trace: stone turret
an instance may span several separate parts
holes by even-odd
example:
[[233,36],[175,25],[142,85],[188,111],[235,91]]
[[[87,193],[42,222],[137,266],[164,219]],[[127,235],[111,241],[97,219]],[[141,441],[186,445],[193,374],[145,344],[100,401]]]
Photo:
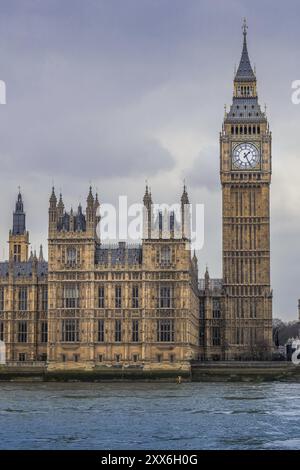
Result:
[[9,260],[19,262],[27,261],[28,259],[29,234],[26,230],[26,216],[24,211],[24,207],[22,197],[20,190],[19,191],[15,207],[15,210],[13,214],[13,226],[9,233]]

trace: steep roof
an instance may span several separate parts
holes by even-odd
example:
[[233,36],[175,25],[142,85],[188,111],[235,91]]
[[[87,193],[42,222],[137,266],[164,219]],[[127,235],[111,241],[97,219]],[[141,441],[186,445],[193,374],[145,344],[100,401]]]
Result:
[[235,81],[255,81],[256,79],[255,75],[253,71],[249,57],[247,45],[247,25],[245,20],[244,19],[243,32],[243,37],[244,35],[242,53],[238,69],[237,70],[235,77]]

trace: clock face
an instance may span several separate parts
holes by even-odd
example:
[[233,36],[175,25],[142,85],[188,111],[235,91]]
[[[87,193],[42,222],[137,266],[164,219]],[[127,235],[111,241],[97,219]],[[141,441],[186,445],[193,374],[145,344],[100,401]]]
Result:
[[260,159],[259,151],[257,147],[253,144],[249,143],[241,143],[234,148],[232,156],[232,160],[234,168],[243,169],[251,169],[256,168],[258,164]]

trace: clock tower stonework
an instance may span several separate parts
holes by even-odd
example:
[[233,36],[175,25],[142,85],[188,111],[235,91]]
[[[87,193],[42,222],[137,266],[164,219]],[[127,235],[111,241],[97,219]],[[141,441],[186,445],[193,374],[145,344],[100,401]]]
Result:
[[223,255],[224,321],[223,353],[224,359],[269,359],[272,349],[272,293],[270,285],[270,194],[271,172],[271,134],[266,116],[262,111],[258,102],[256,77],[250,62],[247,47],[247,27],[244,21],[243,30],[243,47],[240,63],[235,75],[233,99],[229,112],[225,112],[224,122],[220,136],[220,175],[222,187]]

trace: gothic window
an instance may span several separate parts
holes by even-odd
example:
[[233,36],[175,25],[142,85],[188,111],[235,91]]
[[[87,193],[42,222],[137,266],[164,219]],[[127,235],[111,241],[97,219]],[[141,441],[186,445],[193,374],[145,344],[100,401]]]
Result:
[[237,328],[236,331],[236,344],[241,345],[245,344],[244,343],[244,329],[242,328]]
[[122,306],[122,290],[121,286],[116,286],[115,289],[115,308],[121,308]]
[[161,320],[157,320],[157,341],[160,342],[174,342],[174,320],[170,319],[165,319]]
[[21,343],[26,343],[27,341],[27,335],[28,331],[27,325],[27,321],[19,321],[18,324],[18,342]]
[[132,323],[132,341],[134,342],[138,342],[139,340],[139,321],[137,320],[133,320]]
[[78,286],[74,284],[75,285],[69,284],[71,285],[65,285],[64,288],[64,297],[63,299],[64,303],[64,308],[79,308],[79,291]]
[[121,342],[122,340],[121,324],[121,320],[120,319],[116,319],[118,320],[115,320],[115,342]]
[[43,286],[42,289],[42,309],[43,311],[47,311],[48,309],[48,286]]
[[65,319],[63,320],[62,321],[62,342],[78,342],[79,340],[79,320],[77,319]]
[[162,246],[160,250],[160,265],[163,266],[169,266],[171,263],[171,248],[168,246]]
[[205,316],[205,300],[202,298],[200,298],[199,309],[200,309],[199,311],[200,317],[202,320]]
[[19,353],[18,358],[20,363],[21,362],[25,362],[26,360],[26,353]]
[[254,300],[253,299],[250,305],[250,317],[252,318],[256,318],[256,301]]
[[169,218],[170,230],[171,231],[175,230],[174,229],[174,219],[175,217],[174,212],[173,210],[170,214]]
[[19,294],[18,292],[19,298],[19,310],[22,311],[27,310],[27,287],[20,287],[19,290]]
[[105,306],[105,290],[104,286],[99,286],[98,291],[98,308],[104,308]]
[[45,321],[44,320],[41,324],[41,343],[47,343],[48,341],[48,323]]
[[199,346],[204,346],[205,334],[205,327],[203,326],[201,326],[199,332]]
[[253,327],[251,328],[250,329],[250,344],[252,345],[256,343],[257,337],[256,333],[256,329],[257,328]]
[[133,286],[132,291],[132,308],[138,308],[139,306],[139,291],[138,286]]
[[159,230],[162,230],[163,226],[163,216],[161,211],[160,210],[158,215],[159,225]]
[[13,249],[13,258],[15,262],[20,262],[21,260],[21,245],[17,244],[14,244]]
[[[240,303],[240,317],[243,318],[244,318],[244,309],[245,311],[244,301],[243,299],[239,299]],[[242,276],[241,276],[243,280],[243,262],[241,262],[241,266]]]
[[213,327],[212,330],[212,342],[213,346],[220,346],[221,342],[221,338],[220,329],[219,327]]
[[213,298],[213,318],[220,318],[221,316],[221,311],[220,300],[219,298],[215,298],[214,300]]
[[159,308],[170,308],[172,307],[171,288],[170,286],[161,286],[159,290]]
[[0,341],[4,341],[4,322],[2,321],[0,321]]
[[98,322],[98,342],[104,342],[105,336],[104,323],[104,319],[99,319]]
[[3,311],[4,309],[4,288],[2,287],[0,287],[0,311]]
[[77,251],[75,247],[68,247],[67,250],[67,265],[70,266],[74,266],[76,265]]

